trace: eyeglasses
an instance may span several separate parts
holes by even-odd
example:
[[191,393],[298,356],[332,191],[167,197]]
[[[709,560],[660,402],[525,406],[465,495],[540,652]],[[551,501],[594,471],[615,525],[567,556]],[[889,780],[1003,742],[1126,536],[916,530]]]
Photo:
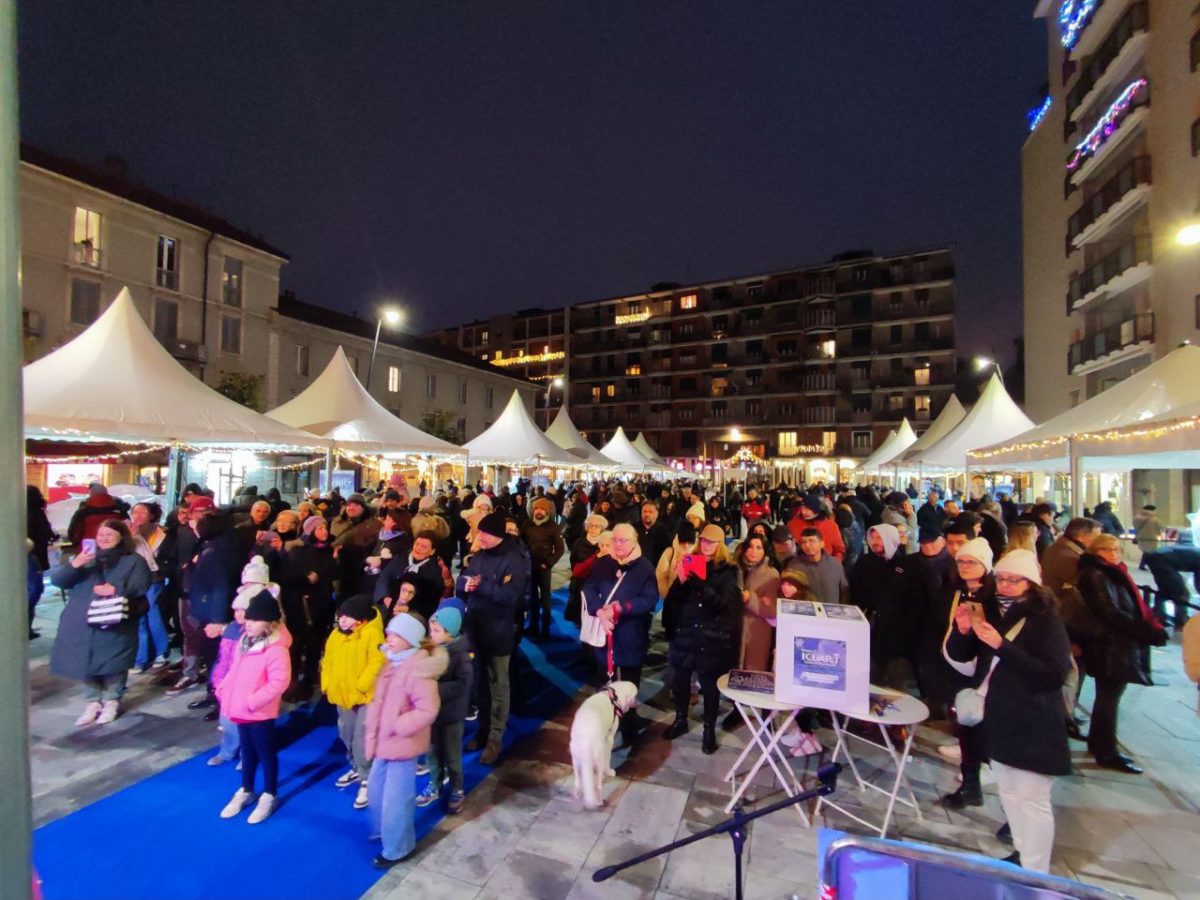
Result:
[[1001,584],[1009,586],[1020,586],[1026,583],[1028,579],[1022,576],[997,575],[995,579],[997,584]]

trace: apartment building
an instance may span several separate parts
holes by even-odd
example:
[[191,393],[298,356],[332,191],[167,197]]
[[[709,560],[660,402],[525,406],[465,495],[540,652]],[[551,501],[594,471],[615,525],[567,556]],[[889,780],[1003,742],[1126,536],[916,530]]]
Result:
[[[438,332],[438,337],[495,364],[496,359],[523,366],[532,378],[566,378],[565,390],[574,420],[594,444],[602,445],[621,424],[631,434],[642,430],[660,453],[680,460],[729,455],[744,445],[760,456],[865,456],[907,415],[918,429],[938,414],[954,386],[954,266],[950,249],[941,248],[887,256],[855,250],[820,265],[693,285],[661,284],[647,292],[579,303],[555,311],[527,311]],[[538,398],[546,419],[560,403],[553,389]]]
[[[22,294],[25,361],[31,361],[68,342],[94,321],[123,287],[128,287],[137,307],[157,338],[179,362],[213,387],[228,373],[258,378],[260,408],[269,410],[296,395],[318,375],[341,343],[365,382],[377,324],[280,295],[280,270],[290,257],[260,238],[192,204],[156,193],[130,179],[118,160],[95,168],[22,144],[20,169]],[[376,357],[370,391],[384,406],[416,425],[427,412],[444,411],[466,441],[492,424],[516,388],[531,408],[539,386],[453,349],[384,328]]]
[[1048,91],[1031,118],[1031,132],[1022,150],[1025,352],[1028,415],[1041,421],[1100,392],[1184,342],[1200,336],[1200,246],[1182,246],[1179,231],[1200,218],[1200,6],[1176,0],[1039,0],[1033,12],[1045,22],[1049,52]]

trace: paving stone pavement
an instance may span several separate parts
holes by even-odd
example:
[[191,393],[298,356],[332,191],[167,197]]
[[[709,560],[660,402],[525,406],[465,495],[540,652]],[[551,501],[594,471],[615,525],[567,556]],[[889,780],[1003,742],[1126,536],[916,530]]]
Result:
[[[591,882],[594,870],[721,821],[729,793],[723,777],[747,738],[746,729],[720,734],[721,749],[711,757],[700,753],[698,719],[690,734],[670,744],[658,735],[671,716],[662,677],[666,647],[656,639],[641,694],[642,714],[656,722],[632,750],[621,748],[613,756],[617,775],[605,784],[606,807],[586,812],[571,798],[569,728],[575,706],[587,696],[588,689],[532,737],[517,745],[469,796],[462,816],[445,818],[407,861],[386,874],[362,899],[509,897],[555,898],[712,898],[732,896],[732,854],[727,837],[716,837],[623,872],[603,885]],[[1121,704],[1120,735],[1125,749],[1147,769],[1140,778],[1097,769],[1079,743],[1072,743],[1076,774],[1058,780],[1055,790],[1056,828],[1054,871],[1141,898],[1200,898],[1200,721],[1196,713],[1196,688],[1183,676],[1177,640],[1152,652],[1156,687],[1130,687]],[[33,790],[35,825],[44,824],[215,745],[218,733],[185,706],[196,694],[167,699],[148,676],[132,679],[125,713],[113,727],[76,732],[71,725],[82,703],[78,687],[49,675],[46,662],[61,601],[48,592],[36,623],[43,636],[31,644]],[[996,856],[1010,852],[992,836],[1003,820],[994,786],[987,786],[984,808],[951,813],[936,798],[955,787],[956,769],[936,754],[936,745],[953,742],[943,725],[936,723],[919,729],[909,770],[924,818],[899,807],[890,836]],[[752,823],[745,853],[747,898],[816,897],[818,834],[789,809]],[[861,795],[845,777],[838,794],[839,802],[881,818],[883,797]],[[782,797],[769,770],[760,773],[747,797],[749,809]],[[832,810],[817,823],[861,833],[863,829]],[[855,755],[873,772],[881,755]],[[799,771],[815,772],[817,760],[795,761]],[[833,734],[821,731],[828,758]]]

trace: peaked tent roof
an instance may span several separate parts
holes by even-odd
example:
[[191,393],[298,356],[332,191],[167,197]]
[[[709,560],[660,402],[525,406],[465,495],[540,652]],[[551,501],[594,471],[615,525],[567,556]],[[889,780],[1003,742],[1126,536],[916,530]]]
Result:
[[632,442],[635,449],[653,463],[660,466],[667,467],[666,461],[659,456],[646,439],[643,432],[639,432],[637,436]]
[[571,418],[564,403],[545,433],[555,444],[577,456],[580,463],[601,467],[614,467],[619,464],[604,455],[584,439],[580,431]]
[[601,448],[601,452],[606,456],[628,467],[642,469],[664,469],[667,468],[651,461],[638,451],[625,433],[622,426],[618,427],[612,438]]
[[521,400],[518,392],[515,388],[503,412],[490,428],[463,446],[471,455],[472,462],[514,464],[564,463],[578,465],[579,459],[546,436],[535,424]]
[[1184,345],[1101,393],[1035,427],[1014,435],[975,443],[971,458],[971,465],[1065,470],[1069,467],[1067,442],[1073,435],[1112,429],[1170,415],[1174,410],[1183,408],[1200,401],[1200,346]]
[[390,413],[368,393],[350,367],[343,348],[339,345],[327,366],[308,387],[293,399],[267,413],[270,417],[286,424],[318,434],[345,448],[379,453],[398,452],[447,454],[462,454],[464,450],[453,444],[426,433]]
[[862,470],[878,470],[883,466],[891,462],[917,441],[917,437],[906,416],[899,428],[892,432],[878,448],[858,467]]
[[1131,425],[1078,436],[1078,453],[1082,459],[1085,470],[1108,470],[1194,468],[1200,467],[1200,401],[1177,408],[1170,413]]
[[967,451],[976,447],[1008,440],[1032,427],[1032,422],[1010,397],[997,374],[993,374],[977,402],[958,424],[938,442],[922,452],[916,460],[925,466],[965,470],[968,463]]
[[122,288],[110,306],[83,333],[53,352],[23,368],[25,435],[31,438],[84,441],[197,442],[225,446],[314,448],[325,443],[314,435],[292,428],[228,399],[199,380],[173,358],[144,323],[127,288]]
[[908,460],[915,460],[919,458],[921,453],[938,442],[950,432],[966,416],[966,410],[953,392],[938,416],[924,433],[918,437],[917,441],[897,457],[893,459],[893,463],[903,463]]

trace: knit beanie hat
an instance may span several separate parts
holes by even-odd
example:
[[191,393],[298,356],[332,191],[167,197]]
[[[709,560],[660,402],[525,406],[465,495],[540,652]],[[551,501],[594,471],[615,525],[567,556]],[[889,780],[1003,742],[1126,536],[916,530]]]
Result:
[[445,606],[438,609],[431,618],[431,623],[437,621],[451,637],[458,637],[461,631],[462,625],[462,613],[458,610],[449,606]]
[[188,510],[193,513],[203,509],[211,509],[215,508],[215,504],[212,498],[207,496],[202,495],[200,496],[195,496],[188,502]]
[[809,589],[809,584],[807,576],[802,571],[792,570],[787,570],[782,573],[780,577],[780,581],[789,583],[796,587],[801,595],[807,593]]
[[248,621],[277,622],[281,621],[282,616],[279,604],[275,597],[268,590],[263,590],[250,599],[245,616]]
[[342,601],[338,609],[339,616],[346,616],[359,621],[369,621],[374,615],[374,606],[370,596],[363,594],[357,594],[349,597]]
[[363,494],[356,492],[350,495],[345,501],[347,505],[351,503],[357,503],[365,508],[368,504]]
[[1041,571],[1035,554],[1031,551],[1022,548],[1009,551],[995,564],[994,570],[995,574],[1007,574],[1021,576],[1035,584],[1041,585]]
[[251,584],[266,585],[270,580],[269,569],[262,555],[254,555],[242,569],[241,580],[242,585]]
[[455,596],[444,598],[439,602],[438,611],[445,608],[454,608],[461,614],[465,616],[466,608],[466,604],[459,598]]
[[959,550],[956,559],[966,556],[976,560],[982,564],[987,572],[991,572],[993,565],[993,552],[989,543],[981,537],[976,537],[966,542]]
[[435,498],[431,495],[428,494],[420,498],[418,505],[418,512],[429,512],[435,508]]
[[426,635],[426,629],[421,620],[409,613],[399,613],[391,619],[386,628],[387,633],[400,636],[412,647],[418,647]]
[[489,510],[493,509],[493,504],[489,496],[485,494],[478,494],[475,498],[472,504],[473,509],[478,509],[485,508]]
[[305,519],[302,526],[302,531],[305,536],[311,536],[320,525],[325,523],[324,518],[318,514],[314,514]]
[[506,528],[505,517],[503,513],[499,511],[495,511],[488,514],[481,519],[478,526],[478,530],[483,533],[499,538],[504,538],[506,535]]
[[554,502],[544,497],[539,497],[532,502],[531,507],[532,513],[540,510],[544,511],[548,516],[552,516],[555,511]]
[[685,517],[697,518],[702,522],[706,520],[706,512],[703,502],[697,501],[686,512]]

